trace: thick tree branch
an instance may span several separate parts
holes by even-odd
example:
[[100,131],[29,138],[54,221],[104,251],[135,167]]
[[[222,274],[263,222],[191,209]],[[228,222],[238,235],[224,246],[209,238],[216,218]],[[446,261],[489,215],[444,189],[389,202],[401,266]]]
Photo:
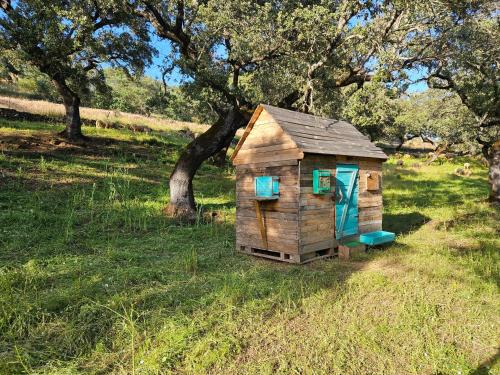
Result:
[[0,0],[0,8],[2,8],[5,12],[9,12],[13,9],[11,4],[11,0]]
[[177,33],[181,33],[183,29],[184,21],[184,12],[185,14],[184,6],[184,2],[183,0],[179,0],[177,3],[177,16],[175,22],[175,32]]
[[184,31],[182,27],[184,23],[184,1],[178,1],[177,6],[178,6],[176,15],[174,25],[164,18],[159,10],[152,4],[148,1],[143,1],[146,11],[140,12],[136,12],[141,16],[147,19],[154,28],[159,36],[167,39],[177,44],[184,55],[189,57],[194,60],[196,57],[196,52],[191,44],[191,37]]
[[[430,87],[440,89],[451,90],[457,93],[461,99],[462,103],[474,113],[477,115],[480,115],[475,110],[470,100],[465,91],[460,88],[455,82],[450,74],[443,71],[441,66],[437,71],[428,76],[428,82]],[[441,80],[446,82],[445,86],[432,80],[433,78],[437,78]]]

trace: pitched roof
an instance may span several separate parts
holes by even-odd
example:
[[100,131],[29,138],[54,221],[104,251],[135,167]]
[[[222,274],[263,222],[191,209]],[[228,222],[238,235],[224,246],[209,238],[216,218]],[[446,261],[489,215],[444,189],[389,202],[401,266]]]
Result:
[[347,122],[333,119],[329,119],[261,104],[256,110],[249,123],[244,135],[240,140],[231,159],[235,159],[234,158],[263,109],[267,111],[272,117],[292,139],[303,152],[310,153],[364,157],[382,159],[387,159],[387,155],[378,147],[373,144],[366,136],[361,133],[351,124]]

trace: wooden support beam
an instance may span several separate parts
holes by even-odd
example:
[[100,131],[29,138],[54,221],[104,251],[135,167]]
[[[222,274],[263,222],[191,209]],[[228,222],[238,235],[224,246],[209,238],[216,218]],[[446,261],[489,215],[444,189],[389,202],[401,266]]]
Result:
[[260,233],[261,233],[262,240],[266,249],[268,249],[267,233],[261,208],[261,201],[257,200],[254,200],[255,208],[256,212],[257,220],[259,224]]

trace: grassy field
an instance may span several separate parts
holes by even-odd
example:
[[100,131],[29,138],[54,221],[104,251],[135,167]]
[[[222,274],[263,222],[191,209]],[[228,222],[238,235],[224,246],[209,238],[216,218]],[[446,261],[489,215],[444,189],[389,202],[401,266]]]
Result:
[[[196,133],[202,133],[207,130],[207,125],[173,120],[156,115],[146,116],[112,110],[108,110],[84,107],[80,107],[80,111],[82,119],[91,120],[99,120],[108,123],[117,123],[127,127],[131,125],[135,125],[146,126],[156,131],[189,129]],[[0,95],[0,108],[4,108],[13,109],[20,112],[24,112],[58,118],[65,115],[64,105],[41,100],[33,100]]]
[[[160,214],[167,200],[167,178],[186,140],[173,131],[161,136],[106,129],[84,128],[85,133],[95,137],[95,144],[84,147],[55,142],[51,134],[58,129],[45,124],[0,121],[0,374],[98,374],[215,373],[238,374],[499,374],[500,301],[499,284],[499,212],[482,203],[487,195],[486,168],[471,160],[455,160],[429,166],[411,166],[415,159],[405,159],[405,166],[397,166],[391,158],[384,169],[384,227],[397,233],[397,241],[388,248],[376,250],[345,263],[336,259],[295,266],[240,255],[234,252],[234,176],[231,167],[223,170],[205,164],[195,179],[196,197],[204,209],[218,213],[211,223],[201,220],[194,226],[178,226]],[[466,161],[472,162],[472,177],[455,177],[453,170]]]

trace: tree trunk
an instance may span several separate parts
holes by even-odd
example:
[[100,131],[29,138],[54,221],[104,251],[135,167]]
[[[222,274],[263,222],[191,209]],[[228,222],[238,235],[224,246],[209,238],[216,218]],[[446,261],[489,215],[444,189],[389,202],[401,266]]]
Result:
[[66,127],[59,135],[71,141],[79,141],[85,139],[81,131],[80,102],[79,96],[70,89],[63,80],[54,80],[55,85],[63,99],[66,116]]
[[491,156],[489,162],[489,174],[490,192],[489,201],[494,204],[500,204],[500,141],[497,141],[491,148],[490,152]]
[[219,151],[212,157],[213,163],[213,165],[217,167],[222,168],[226,165],[226,158],[228,149],[226,146]]
[[398,151],[399,152],[404,144],[405,140],[405,137],[403,136],[399,137],[398,136],[398,141],[399,141],[398,145],[396,147],[396,151]]
[[165,213],[170,217],[174,217],[183,221],[193,221],[196,217],[196,208],[193,190],[193,179],[196,172],[204,161],[218,152],[223,148],[228,147],[236,132],[239,128],[245,125],[249,118],[244,112],[237,108],[233,108],[227,112],[225,116],[221,116],[207,131],[192,141],[181,154],[170,177],[169,183],[170,193],[170,201],[165,209]]

